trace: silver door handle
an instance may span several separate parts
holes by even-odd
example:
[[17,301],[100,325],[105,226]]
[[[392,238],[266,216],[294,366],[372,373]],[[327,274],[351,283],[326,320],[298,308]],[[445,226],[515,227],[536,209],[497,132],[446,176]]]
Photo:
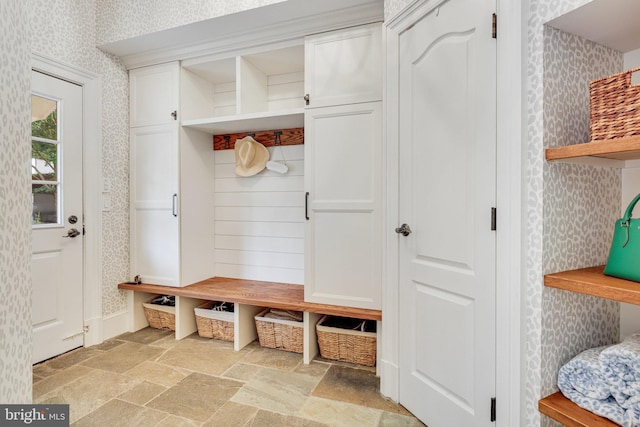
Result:
[[174,217],[176,217],[178,216],[177,209],[177,197],[178,197],[177,193],[175,193],[173,194],[172,207],[172,213]]
[[395,229],[395,232],[404,236],[409,236],[412,232],[408,224],[404,223],[399,227]]
[[67,235],[63,235],[62,237],[67,238],[74,238],[80,235],[81,234],[76,228],[72,228],[67,231]]

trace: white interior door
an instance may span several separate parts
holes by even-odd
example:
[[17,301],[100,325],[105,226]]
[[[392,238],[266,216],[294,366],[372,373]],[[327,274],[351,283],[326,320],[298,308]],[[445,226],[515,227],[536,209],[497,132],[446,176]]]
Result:
[[491,426],[491,400],[495,395],[495,231],[491,231],[491,209],[495,206],[496,178],[496,106],[495,41],[491,36],[491,21],[495,0],[449,0],[437,2],[421,20],[400,36],[400,129],[399,133],[400,167],[399,219],[410,226],[412,233],[406,236],[399,234],[400,302],[400,402],[430,427],[471,426]]
[[38,362],[83,345],[83,212],[82,189],[82,139],[83,129],[82,100],[83,92],[80,86],[34,71],[32,77],[32,177],[33,223],[32,240],[33,245],[32,266],[33,294],[32,302],[33,340],[33,363]]

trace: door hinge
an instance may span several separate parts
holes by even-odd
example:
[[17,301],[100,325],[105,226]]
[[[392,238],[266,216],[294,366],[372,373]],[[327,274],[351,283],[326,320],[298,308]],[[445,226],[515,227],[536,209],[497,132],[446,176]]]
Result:
[[492,38],[497,38],[497,15],[498,14],[494,13],[492,15]]
[[177,110],[173,110],[175,111],[171,112],[171,117],[174,119],[172,120],[177,120]]
[[496,398],[494,397],[492,398],[491,399],[491,411],[490,420],[491,422],[495,422],[496,420]]
[[496,213],[497,215],[496,209],[497,208],[493,207],[491,209],[491,231],[495,231],[496,229]]

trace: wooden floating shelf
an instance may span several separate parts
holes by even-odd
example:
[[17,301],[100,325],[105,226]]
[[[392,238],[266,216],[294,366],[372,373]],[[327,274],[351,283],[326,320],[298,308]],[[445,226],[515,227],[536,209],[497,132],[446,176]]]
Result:
[[544,285],[550,287],[603,298],[623,302],[640,305],[640,283],[635,282],[608,276],[603,274],[604,266],[598,266],[544,275]]
[[538,404],[538,408],[541,413],[568,427],[620,427],[616,423],[595,414],[580,407],[576,404],[565,397],[561,392],[557,392],[540,400]]
[[610,165],[623,165],[622,161],[640,159],[640,136],[633,136],[631,137],[598,141],[559,147],[549,148],[545,150],[545,156],[547,161],[554,161],[580,163],[598,163],[599,161],[606,164],[603,160],[608,160]]
[[196,129],[213,134],[230,134],[259,131],[266,129],[282,129],[299,128],[304,126],[304,108],[272,112],[267,112],[243,114],[208,118],[188,120],[183,120],[181,126]]

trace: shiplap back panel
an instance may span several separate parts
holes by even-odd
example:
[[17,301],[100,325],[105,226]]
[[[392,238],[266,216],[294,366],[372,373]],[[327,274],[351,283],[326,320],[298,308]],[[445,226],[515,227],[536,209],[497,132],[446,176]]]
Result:
[[304,146],[269,147],[272,161],[285,161],[290,170],[284,175],[266,169],[254,177],[240,177],[235,174],[235,159],[233,150],[215,151],[215,236],[214,240],[216,275],[224,277],[303,284],[304,274]]

